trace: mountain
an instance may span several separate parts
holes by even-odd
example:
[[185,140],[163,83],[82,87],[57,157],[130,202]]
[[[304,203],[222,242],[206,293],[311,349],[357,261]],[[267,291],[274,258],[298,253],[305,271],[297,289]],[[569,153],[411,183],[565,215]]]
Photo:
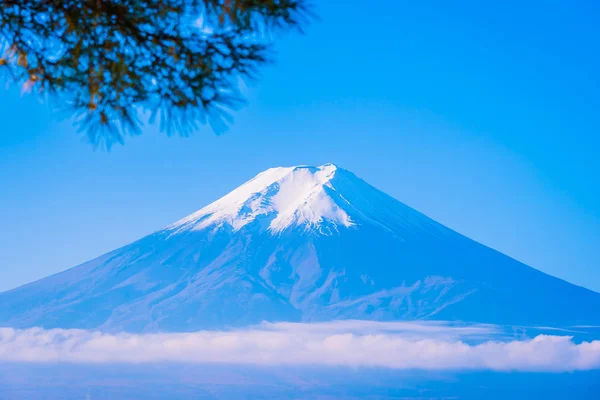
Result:
[[339,319],[370,319],[379,320],[424,319],[456,320],[503,324],[559,326],[600,323],[600,295],[543,273],[461,235],[423,215],[371,186],[348,171],[330,163],[318,167],[306,166],[269,169],[203,209],[151,235],[64,272],[0,294],[0,326],[99,329],[109,331],[185,331],[233,327],[264,321],[309,321]]

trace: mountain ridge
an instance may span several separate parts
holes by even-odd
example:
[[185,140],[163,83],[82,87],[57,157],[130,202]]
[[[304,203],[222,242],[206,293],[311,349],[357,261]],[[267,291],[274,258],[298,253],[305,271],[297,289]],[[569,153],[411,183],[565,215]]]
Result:
[[136,331],[185,331],[201,329],[234,327],[264,321],[318,321],[334,319],[371,319],[375,320],[440,319],[490,323],[562,325],[599,322],[600,294],[547,275],[446,227],[373,187],[350,172],[331,164],[320,166],[279,167],[264,171],[221,198],[196,212],[143,238],[69,270],[0,294],[0,325],[23,327],[31,326]]

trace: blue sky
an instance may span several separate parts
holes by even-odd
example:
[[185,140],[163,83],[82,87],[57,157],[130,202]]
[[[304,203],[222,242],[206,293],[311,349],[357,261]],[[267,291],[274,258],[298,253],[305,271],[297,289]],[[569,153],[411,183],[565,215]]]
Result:
[[378,2],[377,6],[357,1],[323,1],[317,10],[321,20],[311,26],[306,36],[286,35],[278,44],[278,62],[264,70],[263,79],[246,90],[249,102],[228,133],[217,137],[206,127],[190,138],[167,138],[151,125],[144,128],[144,134],[109,152],[94,151],[66,121],[60,121],[34,97],[22,97],[17,89],[0,91],[0,222],[0,291],[67,268],[132,241],[206,205],[264,169],[280,165],[337,163],[393,196],[455,230],[541,270],[600,292],[600,159],[596,156],[600,143],[600,28],[597,23],[600,7],[592,2],[502,2],[493,6],[479,2]]

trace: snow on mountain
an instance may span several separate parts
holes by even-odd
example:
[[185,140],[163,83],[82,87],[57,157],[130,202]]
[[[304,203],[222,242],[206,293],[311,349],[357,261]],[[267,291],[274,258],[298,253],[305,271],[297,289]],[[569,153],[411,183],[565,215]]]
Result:
[[202,230],[210,227],[214,228],[231,227],[235,233],[250,223],[258,221],[261,230],[266,230],[273,234],[279,234],[289,228],[298,227],[302,230],[326,235],[336,231],[341,227],[348,228],[366,223],[375,224],[390,230],[406,227],[422,229],[445,229],[440,225],[367,184],[348,171],[338,168],[335,164],[329,163],[318,167],[308,166],[282,167],[272,168],[263,172],[215,202],[169,226],[165,229],[177,233]]
[[259,174],[252,179],[220,199],[197,212],[175,223],[167,228],[178,232],[188,230],[199,230],[216,225],[228,224],[236,231],[259,218],[269,218],[268,229],[275,234],[293,226],[302,226],[306,229],[319,226],[322,222],[327,221],[335,227],[339,226],[348,227],[354,225],[347,213],[333,200],[327,191],[336,191],[330,182],[336,174],[337,168],[334,164],[326,164],[320,167],[311,167],[305,166],[285,168],[272,168]]
[[0,326],[60,328],[90,328],[111,331],[187,331],[210,328],[225,328],[267,321],[310,321],[340,319],[398,320],[415,319],[436,319],[508,324],[547,325],[600,324],[600,294],[547,275],[452,231],[371,186],[350,172],[331,164],[316,167],[306,166],[269,169],[203,209],[151,235],[64,272],[0,294]]

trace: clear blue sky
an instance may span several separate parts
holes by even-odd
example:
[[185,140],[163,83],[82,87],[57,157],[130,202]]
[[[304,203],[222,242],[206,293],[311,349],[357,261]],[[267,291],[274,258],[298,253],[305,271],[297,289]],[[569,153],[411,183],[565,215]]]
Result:
[[107,152],[94,151],[67,122],[57,121],[49,110],[34,97],[21,97],[18,90],[0,91],[0,291],[67,268],[132,241],[198,209],[264,169],[280,165],[337,163],[402,201],[463,234],[551,274],[600,292],[600,87],[600,8],[597,2],[533,1],[463,2],[333,1],[323,1],[318,10],[321,20],[309,28],[307,36],[286,36],[279,44],[278,63],[264,70],[263,79],[247,90],[249,106],[237,115],[233,129],[219,138],[205,128],[190,138],[166,138],[151,126],[144,128],[145,134]]

